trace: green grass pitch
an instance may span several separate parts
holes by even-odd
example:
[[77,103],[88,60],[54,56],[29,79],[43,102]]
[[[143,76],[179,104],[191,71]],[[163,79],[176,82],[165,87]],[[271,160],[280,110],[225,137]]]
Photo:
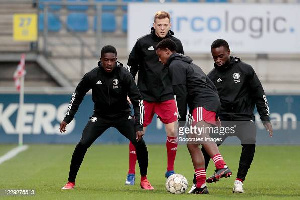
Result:
[[[0,165],[0,189],[35,189],[36,195],[32,196],[0,196],[0,199],[112,199],[117,200],[122,199],[129,200],[140,199],[138,200],[173,199],[264,199],[300,199],[300,146],[258,146],[253,163],[249,171],[247,179],[244,184],[245,194],[232,194],[232,187],[237,170],[241,147],[239,146],[221,146],[220,151],[234,174],[232,178],[222,179],[217,184],[208,184],[210,195],[193,195],[189,194],[175,195],[168,193],[165,189],[165,180],[164,175],[166,167],[166,150],[164,145],[148,145],[149,155],[149,159],[148,178],[155,188],[155,191],[145,191],[140,189],[139,184],[140,175],[137,175],[136,185],[132,186],[125,186],[124,184],[128,168],[128,145],[93,145],[88,151],[82,165],[77,177],[75,190],[62,191],[61,187],[66,183],[67,179],[70,161],[75,145],[29,145],[29,149],[8,161]],[[192,182],[193,172],[192,164],[186,146],[179,145],[175,166],[176,172],[182,174],[188,179],[190,188]],[[0,145],[0,157],[15,146],[14,145]],[[214,166],[210,164],[207,175],[210,176],[213,172]],[[138,167],[136,169],[138,173]]]

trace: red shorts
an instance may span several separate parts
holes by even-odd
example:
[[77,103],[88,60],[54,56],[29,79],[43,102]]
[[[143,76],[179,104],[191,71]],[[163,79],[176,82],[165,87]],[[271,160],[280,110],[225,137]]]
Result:
[[159,119],[165,124],[171,123],[177,121],[178,117],[178,113],[176,103],[174,99],[170,99],[172,100],[169,100],[161,102],[151,102],[143,101],[144,103],[145,112],[144,117],[144,122],[143,126],[146,127],[150,124],[155,113],[157,114]]
[[192,113],[193,121],[193,126],[197,124],[196,123],[200,121],[204,121],[210,124],[217,125],[216,120],[216,113],[212,111],[208,111],[204,108],[202,107],[198,107],[194,109]]

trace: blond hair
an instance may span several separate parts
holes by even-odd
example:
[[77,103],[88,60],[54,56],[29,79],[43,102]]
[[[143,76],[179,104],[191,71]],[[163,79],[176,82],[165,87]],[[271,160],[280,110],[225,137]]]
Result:
[[159,11],[155,13],[154,17],[154,21],[155,23],[156,19],[161,19],[168,18],[170,21],[170,14],[168,12],[164,11]]

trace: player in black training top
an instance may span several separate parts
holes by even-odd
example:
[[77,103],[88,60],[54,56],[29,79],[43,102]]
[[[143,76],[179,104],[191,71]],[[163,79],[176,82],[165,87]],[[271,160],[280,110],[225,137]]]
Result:
[[180,120],[184,120],[187,112],[187,105],[188,105],[192,115],[193,123],[193,127],[196,127],[200,131],[185,132],[188,140],[187,146],[192,159],[195,171],[195,183],[192,187],[189,193],[202,194],[207,194],[208,192],[205,181],[206,181],[205,161],[202,153],[199,147],[200,143],[208,151],[216,166],[216,177],[219,179],[223,177],[229,177],[231,173],[220,153],[215,142],[209,140],[209,134],[207,130],[211,130],[210,127],[216,127],[217,123],[217,119],[216,114],[220,106],[220,103],[216,88],[200,67],[192,63],[192,59],[181,54],[176,53],[176,45],[171,39],[163,39],[156,47],[156,52],[160,60],[168,69],[172,82],[173,90],[176,96],[177,104],[179,112]]
[[[147,148],[143,139],[143,121],[144,111],[142,98],[134,81],[131,75],[126,68],[123,67],[121,63],[117,62],[117,52],[114,46],[107,45],[102,48],[101,53],[101,57],[97,67],[85,74],[81,81],[77,86],[75,91],[72,96],[66,115],[60,126],[60,131],[65,132],[67,124],[71,122],[78,108],[87,92],[91,89],[92,91],[92,99],[94,103],[94,112],[83,131],[82,136],[73,153],[70,168],[68,182],[62,189],[74,189],[76,176],[87,150],[98,137],[106,130],[111,127],[115,127],[119,132],[132,142],[137,151],[137,158],[139,162],[141,177],[141,188],[148,190],[152,190],[153,188],[147,179],[148,155]],[[127,96],[129,97],[134,109],[134,117],[131,116],[131,110],[127,100]]]
[[[215,63],[214,68],[208,75],[209,77],[217,88],[221,103],[221,108],[218,115],[221,121],[223,127],[234,127],[234,131],[228,134],[224,134],[222,141],[218,142],[219,146],[228,136],[236,136],[241,140],[242,149],[237,176],[234,183],[233,192],[236,193],[243,193],[243,182],[245,179],[253,159],[255,151],[256,135],[256,127],[254,121],[254,107],[256,106],[258,112],[264,125],[270,136],[272,136],[273,131],[269,116],[269,109],[267,99],[260,81],[257,76],[253,68],[249,65],[241,61],[239,58],[230,56],[230,49],[228,43],[222,39],[216,39],[211,46],[211,53]],[[209,156],[203,148],[202,149],[206,163],[206,169],[209,162]],[[214,175],[206,180],[208,182],[215,182],[216,180]]]
[[[175,42],[177,46],[176,52],[183,53],[183,48],[180,40],[174,36],[174,34],[171,30],[171,18],[169,13],[164,11],[157,11],[154,16],[153,26],[151,29],[151,33],[139,38],[132,49],[128,59],[128,65],[134,78],[138,72],[138,79],[137,84],[143,98],[145,107],[144,128],[145,132],[147,127],[151,122],[155,113],[165,126],[167,136],[166,140],[167,158],[167,167],[165,175],[166,178],[175,173],[174,170],[174,164],[176,156],[178,141],[177,134],[174,129],[177,125],[177,109],[170,79],[168,75],[168,71],[159,61],[155,51],[155,47],[159,42],[165,38],[168,38]],[[127,178],[125,184],[128,185],[134,185],[135,177],[135,167],[136,159],[134,146],[130,144],[129,147],[129,168]]]

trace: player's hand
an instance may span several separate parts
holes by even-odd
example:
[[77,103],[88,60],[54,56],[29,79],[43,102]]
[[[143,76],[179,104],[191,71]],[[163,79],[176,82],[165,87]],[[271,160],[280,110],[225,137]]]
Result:
[[139,141],[141,140],[144,134],[144,131],[137,131],[136,134],[136,140]]
[[217,117],[216,121],[216,125],[219,127],[221,127],[221,121],[219,117]]
[[60,133],[64,133],[66,130],[67,123],[64,121],[63,120],[60,124]]
[[269,132],[269,136],[272,137],[273,135],[273,130],[271,122],[265,122],[264,125],[265,129]]
[[128,104],[132,104],[129,97],[127,95],[127,101],[130,103]]

